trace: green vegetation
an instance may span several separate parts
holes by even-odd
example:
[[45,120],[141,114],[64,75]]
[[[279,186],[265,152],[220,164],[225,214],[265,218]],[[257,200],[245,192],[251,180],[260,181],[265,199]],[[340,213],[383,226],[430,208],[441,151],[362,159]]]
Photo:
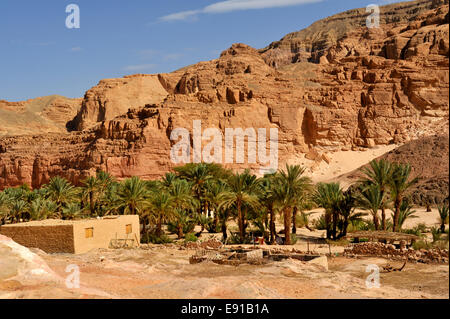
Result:
[[[372,161],[368,168],[363,169],[365,178],[345,191],[339,183],[321,183],[314,185],[302,166],[287,166],[275,173],[259,178],[247,170],[241,173],[234,173],[216,164],[189,164],[178,167],[159,180],[147,181],[134,177],[119,182],[106,172],[100,172],[83,180],[77,188],[62,177],[53,177],[43,188],[31,190],[27,185],[16,188],[9,188],[0,193],[0,225],[4,224],[55,218],[68,220],[126,214],[136,214],[140,216],[143,242],[162,243],[172,242],[165,232],[169,232],[186,241],[195,241],[206,230],[211,233],[222,233],[224,243],[251,243],[254,236],[264,237],[267,242],[273,244],[277,240],[278,234],[275,224],[278,217],[283,223],[284,244],[292,244],[296,242],[297,227],[324,229],[328,240],[342,242],[348,231],[386,229],[421,234],[425,229],[401,230],[406,219],[415,217],[408,196],[408,191],[417,180],[409,177],[411,169],[409,165],[394,164],[384,161]],[[448,217],[448,206],[443,206],[439,208],[441,218],[440,234],[444,233]],[[325,213],[313,221],[305,211],[315,207],[325,208]],[[392,203],[393,207],[392,221],[386,219],[385,211]],[[366,213],[356,212],[357,207],[366,211],[372,216],[371,220],[362,219]],[[238,226],[230,231],[228,224],[233,219]],[[202,231],[193,233],[197,224]],[[381,209],[381,226],[378,214]]]

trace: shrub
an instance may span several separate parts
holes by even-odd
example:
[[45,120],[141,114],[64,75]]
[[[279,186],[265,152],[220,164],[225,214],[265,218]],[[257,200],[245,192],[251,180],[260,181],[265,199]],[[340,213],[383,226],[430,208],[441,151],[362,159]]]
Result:
[[[187,221],[189,222],[184,222],[182,225],[184,235],[193,231],[195,227],[195,222],[193,221]],[[178,223],[174,223],[170,222],[167,225],[167,230],[171,233],[176,234],[178,233],[177,224]]]
[[185,240],[186,244],[188,242],[196,242],[198,239],[195,235],[194,233],[187,233],[185,236]]
[[155,235],[157,234],[151,233],[146,233],[148,234],[144,234],[141,239],[141,243],[145,244],[147,243],[158,244],[162,244],[173,243],[173,240],[169,237],[167,235],[163,234],[160,236]]
[[251,237],[247,236],[244,239],[244,241],[241,241],[239,233],[234,233],[232,232],[226,243],[231,245],[242,244],[253,244],[252,239]]
[[325,216],[323,213],[319,218],[314,221],[314,228],[318,230],[325,230],[326,228]]
[[220,233],[221,231],[221,227],[219,223],[217,223],[216,227],[214,224],[214,220],[210,220],[205,225],[206,230],[210,233]]

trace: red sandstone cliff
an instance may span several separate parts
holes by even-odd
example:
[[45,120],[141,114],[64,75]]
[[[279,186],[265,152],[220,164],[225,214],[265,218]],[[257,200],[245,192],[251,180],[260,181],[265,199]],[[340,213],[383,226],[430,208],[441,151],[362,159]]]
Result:
[[[193,120],[201,120],[203,128],[217,128],[224,132],[225,128],[279,128],[279,164],[295,163],[307,153],[366,149],[378,145],[399,144],[438,132],[448,134],[449,94],[449,31],[448,0],[437,1],[418,1],[381,7],[382,21],[379,29],[368,29],[360,23],[366,19],[360,10],[353,10],[321,21],[302,32],[300,38],[291,36],[263,50],[258,51],[243,44],[236,44],[222,53],[219,59],[199,63],[169,74],[128,76],[122,79],[103,80],[85,94],[77,113],[67,124],[70,133],[59,130],[47,131],[37,129],[34,135],[0,137],[0,188],[26,183],[37,188],[55,175],[63,175],[75,183],[99,169],[105,170],[120,178],[136,175],[145,178],[156,178],[175,165],[170,158],[170,134],[174,128],[183,127],[192,131]],[[230,164],[236,169],[250,166],[255,171],[260,164]],[[346,27],[336,33],[331,31],[340,20]],[[292,54],[303,57],[293,59]]]

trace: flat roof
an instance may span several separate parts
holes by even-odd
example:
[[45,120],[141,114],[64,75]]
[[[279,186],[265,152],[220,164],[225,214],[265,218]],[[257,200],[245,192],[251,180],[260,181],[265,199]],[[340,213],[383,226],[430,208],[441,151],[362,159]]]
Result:
[[110,216],[106,216],[101,218],[92,218],[72,220],[50,219],[36,221],[32,221],[20,223],[3,225],[1,227],[32,227],[55,226],[68,226],[82,223],[91,222],[99,222],[109,220],[114,220],[129,216],[139,216],[137,215],[114,215]]

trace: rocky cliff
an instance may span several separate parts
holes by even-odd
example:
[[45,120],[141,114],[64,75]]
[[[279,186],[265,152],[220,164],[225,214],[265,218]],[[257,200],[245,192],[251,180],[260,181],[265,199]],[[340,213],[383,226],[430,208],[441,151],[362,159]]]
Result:
[[[437,131],[448,135],[449,93],[449,30],[448,1],[437,1],[417,1],[381,7],[382,18],[380,28],[369,29],[360,23],[365,17],[362,10],[355,10],[320,21],[309,28],[259,51],[243,44],[236,44],[224,51],[218,59],[193,65],[169,74],[127,76],[122,79],[103,80],[85,94],[77,113],[66,125],[70,132],[0,137],[0,188],[25,183],[37,187],[48,181],[52,175],[63,175],[75,183],[99,169],[105,170],[120,178],[136,175],[146,178],[159,177],[176,164],[171,160],[170,151],[175,142],[170,137],[175,128],[185,128],[192,134],[194,122],[200,120],[203,131],[208,128],[217,128],[223,137],[227,128],[265,128],[269,140],[269,128],[278,128],[278,155],[280,168],[285,163],[297,163],[306,156],[312,163],[326,159],[339,150],[361,150],[389,144],[402,144],[410,140],[432,135]],[[311,48],[298,45],[298,49],[309,54],[306,58],[291,59],[288,54],[297,54],[295,45],[281,45],[294,39],[307,39],[311,33],[317,41],[307,40]],[[229,168],[240,169],[250,166],[256,173],[262,164],[259,157],[256,163],[228,163]],[[340,22],[346,25],[331,37],[330,33]],[[192,150],[194,142],[191,134],[188,146]],[[209,140],[205,138],[201,143],[206,146]],[[277,55],[285,47],[292,48]],[[223,152],[226,143],[220,143]],[[253,142],[258,136],[249,137]]]

